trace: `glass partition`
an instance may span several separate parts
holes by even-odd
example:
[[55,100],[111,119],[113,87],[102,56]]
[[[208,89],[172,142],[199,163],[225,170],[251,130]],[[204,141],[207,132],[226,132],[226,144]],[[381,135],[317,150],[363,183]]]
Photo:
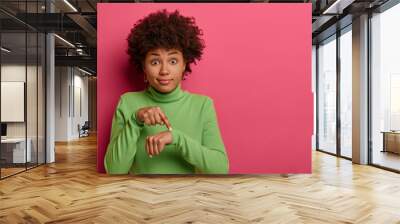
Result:
[[318,109],[318,149],[324,151],[336,154],[336,34],[319,45],[318,50]]
[[26,107],[25,103],[26,95],[26,78],[27,70],[26,61],[27,57],[26,46],[26,32],[19,32],[1,33],[1,45],[2,49],[1,64],[1,112],[2,136],[1,143],[1,162],[2,160],[1,172],[2,178],[22,171],[26,170],[26,162],[30,162],[31,152],[26,141]]
[[[0,11],[0,37],[1,55],[0,59],[1,103],[1,123],[2,137],[0,147],[0,178],[4,178],[36,166],[45,163],[45,60],[46,56],[45,51],[45,35],[31,25],[25,23],[20,19],[31,13],[43,13],[44,1],[0,1],[0,7],[6,11]],[[7,13],[7,11],[12,9],[13,13]]]

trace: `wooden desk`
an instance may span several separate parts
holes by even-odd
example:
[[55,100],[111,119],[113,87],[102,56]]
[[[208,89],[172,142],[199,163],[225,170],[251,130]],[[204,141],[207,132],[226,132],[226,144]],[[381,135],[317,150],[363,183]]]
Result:
[[390,152],[398,154],[400,154],[400,131],[394,131],[396,132],[390,131],[385,131],[380,133],[383,133],[383,148],[382,152]]
[[6,161],[6,163],[22,163],[31,162],[31,146],[32,142],[30,138],[27,138],[27,143],[26,152],[25,149],[25,138],[8,138],[4,139],[1,139],[1,155],[2,159]]

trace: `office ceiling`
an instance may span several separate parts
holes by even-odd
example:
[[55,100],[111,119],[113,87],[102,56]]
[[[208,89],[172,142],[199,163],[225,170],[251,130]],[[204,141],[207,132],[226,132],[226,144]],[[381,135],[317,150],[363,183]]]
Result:
[[[260,2],[277,3],[312,3],[313,6],[312,27],[313,44],[336,32],[336,27],[343,27],[351,23],[352,17],[362,12],[376,8],[388,0],[246,0],[204,0],[200,1],[142,0],[74,0],[47,0],[51,3],[46,10],[46,0],[35,1],[1,0],[0,5],[0,21],[2,32],[7,33],[3,38],[7,38],[1,42],[4,44],[9,42],[9,47],[15,48],[16,53],[25,49],[17,46],[25,46],[25,40],[19,33],[27,28],[32,31],[53,32],[74,45],[74,47],[59,38],[56,38],[56,65],[85,66],[91,70],[96,72],[96,44],[97,40],[96,29],[97,25],[96,4],[100,2],[111,2],[115,3],[122,2],[226,2],[247,2],[256,3]],[[34,44],[28,46],[29,53]],[[53,13],[48,13],[50,6]],[[340,24],[336,22],[341,20]]]

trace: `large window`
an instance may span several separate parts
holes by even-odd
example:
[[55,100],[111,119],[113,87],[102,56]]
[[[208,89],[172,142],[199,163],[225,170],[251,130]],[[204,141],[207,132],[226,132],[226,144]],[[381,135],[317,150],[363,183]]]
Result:
[[[318,137],[317,141],[319,150],[335,154],[339,151],[340,155],[346,158],[352,158],[352,26],[350,25],[338,32],[340,36],[334,35],[322,42],[319,46],[317,51],[318,77],[318,106],[317,110],[318,116]],[[341,123],[338,125],[338,120]]]
[[400,77],[400,65],[399,61],[400,55],[400,34],[398,26],[400,19],[400,5],[396,5],[388,10],[378,14],[373,15],[371,22],[371,60],[371,104],[371,119],[372,123],[371,127],[372,147],[372,163],[381,166],[393,169],[400,170]]
[[333,36],[318,46],[318,56],[318,118],[318,149],[332,153],[336,153],[336,74],[336,36]]
[[316,93],[317,95],[316,86],[316,78],[317,74],[316,70],[317,66],[316,47],[314,44],[312,47],[312,82],[313,100],[314,98],[313,105],[313,115],[314,113],[313,120],[313,128],[312,145],[312,149],[315,150],[316,150],[316,135],[317,129],[316,131],[317,123],[317,118],[316,120],[317,114],[316,106],[317,104],[317,98]]
[[340,123],[340,144],[341,142],[340,152],[341,156],[352,158],[352,34],[351,25],[344,29],[341,33],[340,40]]

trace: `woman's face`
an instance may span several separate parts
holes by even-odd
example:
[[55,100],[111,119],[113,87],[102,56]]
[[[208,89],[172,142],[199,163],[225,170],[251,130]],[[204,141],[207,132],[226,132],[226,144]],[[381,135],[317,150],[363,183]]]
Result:
[[143,67],[144,72],[147,79],[150,85],[154,88],[160,92],[165,93],[171,92],[173,90],[179,85],[182,79],[185,70],[186,64],[184,60],[182,52],[180,50],[172,49],[168,50],[163,48],[159,48],[147,52],[144,62]]

